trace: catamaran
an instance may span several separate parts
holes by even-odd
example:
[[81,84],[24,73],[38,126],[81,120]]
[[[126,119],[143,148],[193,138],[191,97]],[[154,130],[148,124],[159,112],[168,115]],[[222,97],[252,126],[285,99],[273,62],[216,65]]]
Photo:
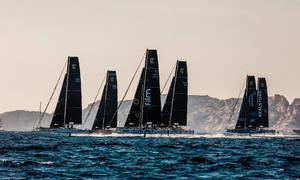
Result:
[[0,121],[0,132],[5,130],[3,128],[3,123],[1,118]]
[[162,114],[161,109],[160,82],[158,59],[157,51],[148,49],[146,52],[145,65],[142,71],[136,92],[124,127],[115,129],[118,133],[133,134],[193,134],[193,131],[189,131],[179,127],[180,125],[185,126],[187,117],[187,73],[186,62],[177,61],[176,73],[172,81],[166,102]]
[[[67,66],[67,72],[65,73],[63,83],[57,103],[53,116],[50,127],[39,127],[38,130],[41,131],[57,132],[68,133],[80,131],[74,127],[82,124],[82,104],[81,85],[81,81],[79,61],[78,57],[68,57]],[[39,124],[41,124],[42,119],[45,111],[40,120]]]
[[118,111],[117,112],[118,106],[118,93],[117,80],[117,76],[116,71],[107,71],[106,81],[100,102],[97,113],[95,117],[93,125],[91,131],[92,133],[96,133],[111,134],[112,132],[111,128],[115,128],[117,127]]
[[235,129],[231,129],[227,130],[227,133],[244,134],[276,134],[275,130],[269,130],[269,120],[268,97],[267,84],[265,78],[258,78],[258,85],[256,88],[256,83],[255,76],[247,76],[246,84],[246,88],[245,90],[243,99]]

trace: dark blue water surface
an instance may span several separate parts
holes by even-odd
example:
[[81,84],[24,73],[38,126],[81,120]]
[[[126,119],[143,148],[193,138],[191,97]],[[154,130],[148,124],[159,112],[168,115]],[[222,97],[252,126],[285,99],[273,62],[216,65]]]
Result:
[[155,138],[129,137],[68,137],[60,135],[35,133],[0,133],[0,179],[197,179],[206,178],[229,179],[247,178],[250,179],[295,179],[300,178],[300,139],[279,138],[239,139],[217,138]]

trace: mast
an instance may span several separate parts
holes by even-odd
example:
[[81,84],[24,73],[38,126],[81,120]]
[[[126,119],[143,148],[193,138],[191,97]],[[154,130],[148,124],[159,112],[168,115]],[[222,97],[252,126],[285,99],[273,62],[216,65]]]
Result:
[[65,112],[64,113],[64,126],[67,127],[73,127],[73,125],[78,125],[82,123],[82,101],[81,96],[82,98],[81,91],[81,83],[80,70],[79,61],[78,57],[68,57],[67,79],[66,88]]
[[142,89],[142,97],[141,114],[140,121],[142,125],[149,125],[147,124],[157,125],[161,123],[161,109],[160,88],[160,83],[159,70],[158,59],[157,50],[151,50],[147,49],[145,64],[145,70],[144,83]]
[[116,71],[107,71],[106,83],[104,88],[98,109],[92,129],[93,130],[105,129],[105,128],[109,127],[109,126],[114,128],[117,127],[117,114],[115,114],[117,110],[118,102],[118,95],[117,78]]
[[127,119],[125,123],[125,127],[139,127],[140,125],[141,106],[142,92],[142,87],[144,84],[145,68],[143,68],[139,81],[138,86],[136,90],[134,98],[129,112]]
[[268,94],[266,78],[258,78],[257,98],[257,100],[258,116],[257,123],[257,127],[260,128],[268,128],[269,126],[269,117],[268,100]]
[[187,124],[187,112],[188,90],[188,80],[187,65],[185,61],[177,61],[175,75],[172,80],[172,81],[167,97],[162,113],[162,122],[163,126],[167,126],[171,127],[175,125],[186,126]]

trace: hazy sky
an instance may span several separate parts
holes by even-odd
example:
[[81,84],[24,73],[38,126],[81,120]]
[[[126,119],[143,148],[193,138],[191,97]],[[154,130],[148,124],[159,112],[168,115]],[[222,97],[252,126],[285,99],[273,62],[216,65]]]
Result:
[[[188,61],[189,71],[189,93],[195,95],[208,95],[223,99],[237,96],[245,80],[247,74],[267,76],[270,96],[277,93],[286,95],[290,101],[296,97],[300,97],[300,0],[0,0],[0,78],[1,82],[0,99],[0,112],[20,109],[37,110],[40,101],[46,104],[67,56],[79,56],[81,65],[82,77],[83,107],[93,101],[96,92],[107,69],[117,70],[119,85],[119,98],[122,97],[133,74],[146,49],[151,48],[158,49],[160,64],[161,84],[163,84],[177,59],[183,59]],[[137,79],[131,89],[127,98],[132,98],[136,87]],[[53,111],[59,91],[55,96],[49,111]]]

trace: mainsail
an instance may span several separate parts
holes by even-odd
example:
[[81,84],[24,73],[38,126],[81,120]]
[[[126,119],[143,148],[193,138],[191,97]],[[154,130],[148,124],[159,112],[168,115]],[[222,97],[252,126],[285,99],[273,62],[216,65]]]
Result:
[[147,50],[146,57],[145,68],[145,72],[144,83],[142,89],[142,98],[141,117],[140,121],[142,125],[152,124],[155,125],[159,125],[161,122],[161,108],[160,87],[160,80],[159,71],[158,58],[157,51],[155,50]]
[[268,104],[268,96],[266,79],[264,78],[258,78],[257,98],[258,115],[257,126],[257,127],[262,128],[268,128],[269,126],[269,121]]
[[64,81],[61,90],[59,98],[50,127],[50,128],[71,127],[74,125],[77,125],[82,123],[82,113],[81,90],[81,85],[80,70],[78,57],[68,57],[68,61],[67,72],[64,78]]
[[254,76],[247,76],[247,79],[245,92],[243,101],[240,112],[238,121],[236,127],[236,129],[256,129],[257,125],[257,117],[258,113],[257,108],[257,94],[255,78]]
[[65,113],[64,118],[64,124],[68,126],[79,125],[77,124],[82,124],[82,105],[81,84],[80,69],[78,57],[70,57],[69,56],[68,61],[67,83],[66,90]]
[[114,128],[117,127],[117,116],[118,97],[117,78],[116,71],[107,71],[106,84],[105,84],[100,103],[95,119],[92,129],[93,130],[106,129],[104,128],[110,127]]
[[140,125],[140,117],[141,105],[142,89],[143,83],[144,85],[145,68],[143,68],[141,75],[136,92],[134,97],[133,102],[130,109],[129,114],[125,123],[125,127],[139,127]]
[[162,111],[162,126],[167,126],[171,127],[175,125],[186,126],[187,124],[187,112],[188,90],[188,80],[187,65],[185,61],[177,61],[175,75],[172,80],[170,88]]

